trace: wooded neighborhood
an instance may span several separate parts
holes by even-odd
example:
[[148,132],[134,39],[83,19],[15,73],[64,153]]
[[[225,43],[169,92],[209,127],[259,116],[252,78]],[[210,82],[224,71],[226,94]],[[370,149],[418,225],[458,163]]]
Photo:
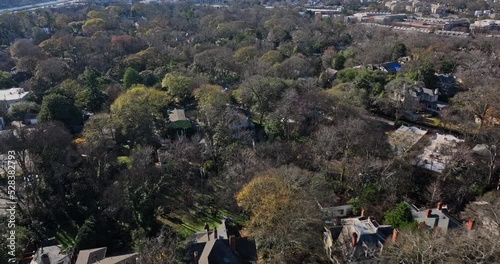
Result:
[[0,5],[0,263],[59,263],[210,264],[221,263],[500,263],[500,87],[500,2],[491,0],[397,1],[344,0],[306,1],[105,1],[64,1],[54,4],[41,1],[6,1]]

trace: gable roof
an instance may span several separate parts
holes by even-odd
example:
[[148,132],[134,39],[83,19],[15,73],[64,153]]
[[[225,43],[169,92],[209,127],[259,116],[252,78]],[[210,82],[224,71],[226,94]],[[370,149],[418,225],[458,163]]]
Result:
[[[194,252],[199,252],[199,264],[208,264],[247,263],[246,261],[257,261],[257,255],[255,242],[247,238],[240,237],[238,230],[237,230],[225,220],[222,220],[222,223],[217,228],[217,239],[214,239],[213,232],[199,232],[194,235],[194,239],[196,242],[189,247],[189,259],[192,260]],[[229,239],[233,235],[235,244],[235,251],[232,250],[229,244]]]
[[98,264],[135,264],[136,262],[136,258],[138,257],[138,253],[132,253],[130,254],[117,256],[113,257],[109,257],[95,263]]
[[410,127],[403,125],[389,135],[389,142],[393,150],[397,153],[402,153],[406,152],[412,148],[428,131],[426,130],[422,130],[414,126]]
[[96,262],[105,258],[107,248],[105,247],[101,247],[103,248],[96,248],[92,249],[82,250],[79,252],[77,260],[75,264],[91,264]]
[[206,243],[205,247],[201,255],[199,260],[199,264],[222,264],[233,263],[235,264],[240,263],[236,255],[232,251],[229,246],[228,240],[216,239],[218,240],[212,240]]

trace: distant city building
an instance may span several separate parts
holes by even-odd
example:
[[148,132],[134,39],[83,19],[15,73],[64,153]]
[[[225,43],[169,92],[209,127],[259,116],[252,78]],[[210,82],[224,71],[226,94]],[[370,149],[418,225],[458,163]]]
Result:
[[476,21],[472,24],[470,25],[470,29],[473,30],[500,30],[500,20],[486,19],[487,20],[482,20]]

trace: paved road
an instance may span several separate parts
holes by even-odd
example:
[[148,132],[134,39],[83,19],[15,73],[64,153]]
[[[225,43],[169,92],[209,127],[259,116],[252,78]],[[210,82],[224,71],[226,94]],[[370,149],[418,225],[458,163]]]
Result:
[[78,1],[72,0],[55,0],[53,1],[52,1],[41,3],[30,5],[15,7],[3,9],[0,9],[0,14],[6,12],[14,12],[24,10],[30,10],[42,8],[45,8],[56,5],[63,5],[72,3]]

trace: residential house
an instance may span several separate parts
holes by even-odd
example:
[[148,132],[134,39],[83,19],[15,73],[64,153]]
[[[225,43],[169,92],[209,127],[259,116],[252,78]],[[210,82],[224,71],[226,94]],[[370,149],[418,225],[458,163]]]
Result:
[[35,253],[32,260],[31,260],[30,264],[45,264],[49,263],[66,264],[71,264],[71,252],[66,252],[62,250],[62,245],[53,245],[51,246],[43,246],[38,249]]
[[139,253],[134,253],[116,256],[110,257],[105,257],[107,249],[105,246],[101,248],[97,248],[93,249],[82,250],[78,253],[78,257],[75,264],[134,264],[138,263]]
[[231,219],[224,219],[220,225],[211,230],[209,228],[204,232],[199,232],[194,235],[193,241],[188,247],[188,252],[187,263],[192,264],[255,264],[257,260],[256,246],[254,241],[244,237],[241,237],[237,229],[230,223]]
[[436,208],[417,208],[415,205],[407,203],[411,209],[411,213],[414,221],[418,222],[420,228],[425,228],[433,230],[442,234],[446,234],[450,228],[451,229],[462,227],[462,223],[457,219],[448,213],[447,206],[442,205],[441,203],[437,203]]
[[411,5],[407,5],[406,7],[406,11],[416,13],[429,13],[431,12],[431,8],[430,4],[418,1],[413,1]]
[[167,126],[168,129],[178,135],[181,135],[189,133],[192,129],[192,124],[190,120],[186,117],[184,109],[174,109],[170,111],[169,116],[169,122]]
[[440,173],[444,170],[451,160],[454,153],[456,153],[458,144],[464,142],[464,140],[459,139],[453,135],[436,133],[436,134],[431,140],[430,144],[424,148],[423,153],[417,158],[416,165],[423,168],[436,172]]
[[97,248],[93,249],[82,250],[79,252],[77,260],[75,264],[90,264],[104,259],[106,255],[106,250],[107,250],[106,246],[101,248]]
[[391,12],[396,13],[404,12],[406,9],[406,4],[405,2],[397,1],[389,1],[391,2],[386,2],[385,5]]
[[427,110],[433,112],[438,113],[442,110],[448,106],[448,104],[444,102],[438,100],[439,94],[440,94],[439,89],[435,89],[425,88],[419,87],[414,90],[411,95],[415,98],[414,99],[424,105]]
[[393,234],[394,229],[389,225],[380,225],[371,217],[365,217],[362,212],[362,216],[350,218],[341,219],[341,225],[330,227],[325,227],[324,238],[324,244],[326,253],[329,259],[333,263],[377,263],[375,259],[381,254],[386,240]]
[[381,70],[387,73],[392,74],[396,74],[401,69],[401,65],[397,62],[388,62],[381,64],[380,69]]
[[403,102],[408,109],[406,110],[415,111],[420,110],[419,108],[424,108],[428,111],[439,114],[441,110],[442,110],[449,105],[445,102],[439,101],[438,97],[440,94],[439,89],[432,89],[420,87],[413,85],[410,87],[403,86],[403,88],[394,92],[393,94],[389,94],[389,96],[392,100],[399,101]]
[[24,101],[26,100],[26,96],[30,93],[26,92],[25,92],[23,88],[9,88],[11,89],[0,90],[0,107],[2,107],[6,110],[8,109],[11,104],[19,102]]
[[473,30],[486,30],[484,31],[493,30],[500,30],[500,20],[487,19],[485,20],[479,20],[470,25],[470,29]]
[[431,11],[433,14],[442,15],[448,12],[448,7],[447,9],[444,5],[438,4],[432,4],[431,7]]
[[422,130],[418,128],[413,126],[409,127],[403,125],[395,131],[389,134],[388,139],[389,139],[389,143],[394,151],[398,154],[404,153],[410,150],[428,131],[426,130]]
[[347,217],[354,215],[353,214],[353,206],[351,205],[332,206],[328,207],[324,207],[319,203],[321,202],[317,202],[319,207],[322,214],[322,219],[325,224],[333,224],[339,221],[337,220],[339,219]]

